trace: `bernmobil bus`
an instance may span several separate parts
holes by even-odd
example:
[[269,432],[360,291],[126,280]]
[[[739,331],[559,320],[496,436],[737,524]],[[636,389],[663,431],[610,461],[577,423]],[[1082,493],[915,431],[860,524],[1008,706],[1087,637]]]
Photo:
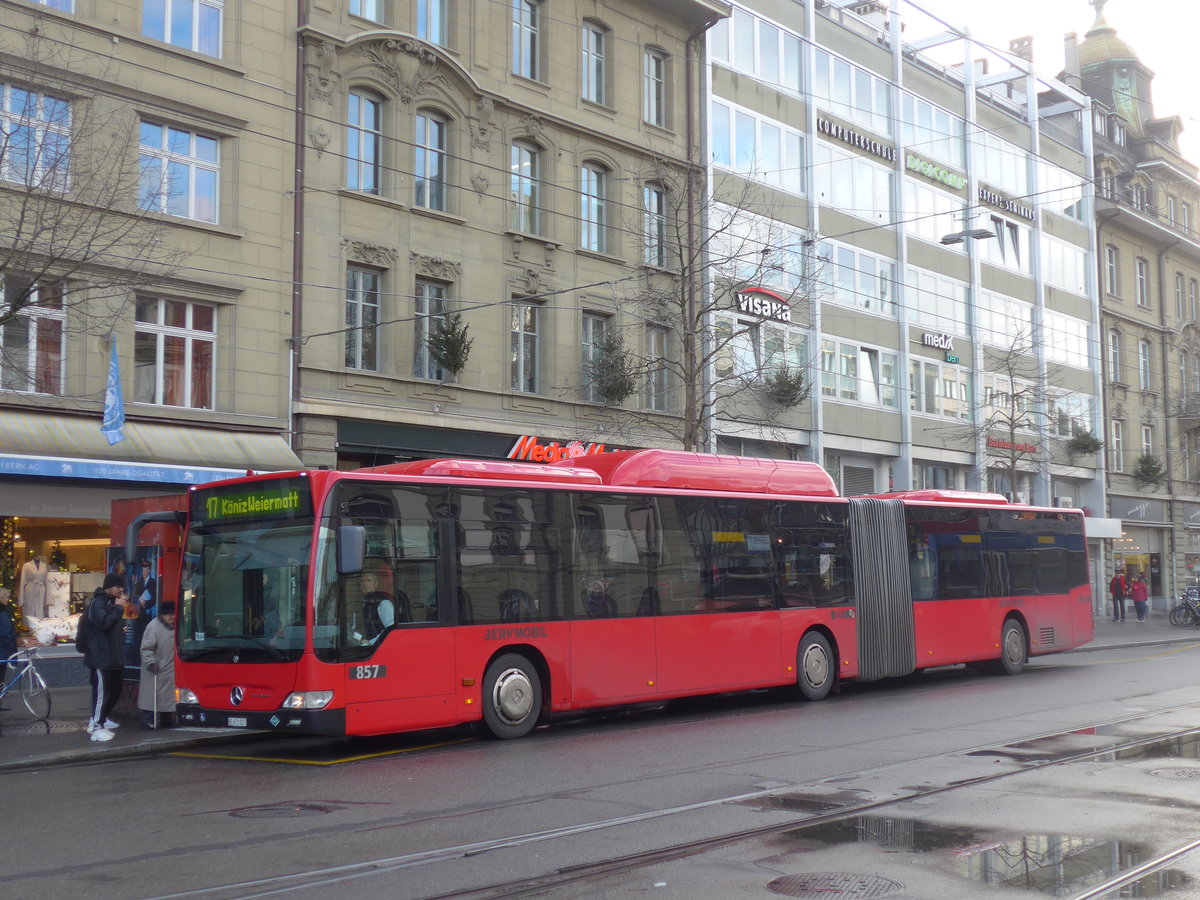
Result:
[[999,495],[931,490],[842,499],[824,469],[813,463],[645,450],[579,454],[541,465],[516,461],[425,460],[350,472],[320,471],[246,477],[191,489],[183,559],[176,673],[180,720],[187,724],[362,735],[481,722],[495,737],[518,738],[559,712],[790,684],[811,701],[825,698],[839,681],[904,676],[922,668],[966,662],[1016,675],[1030,657],[1078,647],[1094,636],[1081,512],[1013,505]]

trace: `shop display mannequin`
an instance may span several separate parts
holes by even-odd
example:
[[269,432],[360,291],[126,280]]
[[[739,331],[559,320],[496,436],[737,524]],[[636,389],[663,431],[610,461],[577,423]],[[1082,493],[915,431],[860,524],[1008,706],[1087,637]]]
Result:
[[48,586],[49,567],[44,557],[38,556],[26,562],[22,567],[19,585],[18,601],[25,616],[32,616],[38,618],[45,618],[47,614]]

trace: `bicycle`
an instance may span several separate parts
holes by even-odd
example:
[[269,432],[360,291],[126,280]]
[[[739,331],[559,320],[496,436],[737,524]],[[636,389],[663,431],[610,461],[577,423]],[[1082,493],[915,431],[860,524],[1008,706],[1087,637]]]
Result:
[[20,651],[13,657],[3,661],[18,670],[0,689],[0,701],[19,683],[22,701],[31,714],[39,721],[47,719],[51,709],[51,698],[47,685],[36,669],[33,661],[37,656],[37,648],[27,648]]
[[1180,596],[1178,605],[1169,612],[1169,620],[1170,624],[1184,627],[1200,625],[1200,596],[1194,590],[1190,589]]

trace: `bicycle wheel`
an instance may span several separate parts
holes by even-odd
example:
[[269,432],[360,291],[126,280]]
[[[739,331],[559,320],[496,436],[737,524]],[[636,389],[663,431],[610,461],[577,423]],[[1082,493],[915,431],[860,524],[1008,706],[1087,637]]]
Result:
[[1196,614],[1190,606],[1184,605],[1179,605],[1172,609],[1169,615],[1169,620],[1170,624],[1180,626],[1190,626],[1196,624],[1197,620]]
[[23,702],[36,719],[43,720],[49,716],[51,707],[50,693],[42,677],[31,667],[22,676],[20,682],[20,689]]

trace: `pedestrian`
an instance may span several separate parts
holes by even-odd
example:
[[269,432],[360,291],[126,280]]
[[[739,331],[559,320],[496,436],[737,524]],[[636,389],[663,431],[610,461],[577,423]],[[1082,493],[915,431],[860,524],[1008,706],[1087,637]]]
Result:
[[1127,590],[1127,585],[1123,571],[1117,571],[1110,582],[1110,589],[1113,605],[1113,622],[1125,622],[1125,601]]
[[1134,602],[1138,622],[1144,623],[1146,618],[1148,603],[1148,585],[1144,573],[1139,572],[1135,577],[1130,590],[1131,597]]
[[167,728],[174,727],[175,700],[173,671],[174,647],[175,602],[163,600],[158,607],[158,615],[149,622],[143,635],[140,650],[141,669],[138,702],[139,708],[142,712],[141,725],[142,729]]
[[[11,594],[7,588],[0,588],[0,684],[5,683],[7,672],[7,661],[15,656],[18,650],[17,636],[10,606]],[[9,708],[0,706],[0,710],[6,710]]]
[[83,649],[84,663],[90,670],[90,683],[92,687],[92,713],[87,729],[92,741],[108,741],[114,738],[113,730],[119,725],[109,717],[120,697],[123,681],[123,637],[122,620],[126,604],[124,576],[108,573],[89,602],[84,614],[88,621],[88,630]]

